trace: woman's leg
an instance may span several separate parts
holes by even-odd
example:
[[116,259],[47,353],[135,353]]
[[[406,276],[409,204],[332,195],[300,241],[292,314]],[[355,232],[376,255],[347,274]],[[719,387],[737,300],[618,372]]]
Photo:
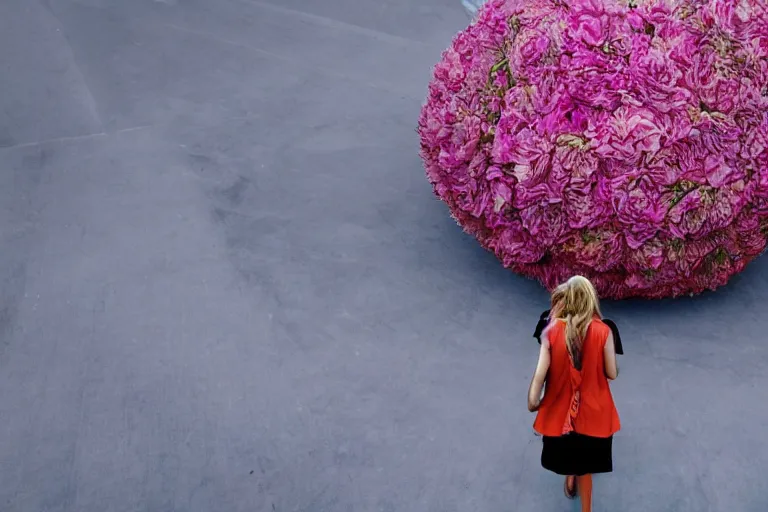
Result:
[[575,476],[570,475],[565,477],[565,483],[564,490],[566,497],[570,499],[574,499],[577,495],[576,480]]
[[577,482],[581,503],[581,508],[582,512],[592,512],[592,474],[587,474],[582,476],[577,477]]

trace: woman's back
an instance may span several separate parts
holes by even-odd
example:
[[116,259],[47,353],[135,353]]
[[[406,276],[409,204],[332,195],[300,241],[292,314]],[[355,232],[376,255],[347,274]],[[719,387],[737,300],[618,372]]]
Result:
[[551,310],[546,321],[548,326],[541,342],[538,361],[528,392],[528,410],[539,411],[533,427],[543,436],[541,466],[559,475],[565,475],[564,490],[567,497],[573,498],[578,494],[581,500],[582,512],[590,512],[592,497],[592,474],[613,472],[612,444],[613,434],[620,429],[619,419],[610,390],[608,380],[617,378],[616,346],[611,328],[602,319],[597,294],[592,284],[583,276],[574,276],[554,289],[550,298]]
[[565,321],[557,320],[547,332],[550,349],[550,364],[547,374],[545,391],[534,426],[535,430],[544,436],[561,436],[564,432],[564,425],[568,419],[574,395],[578,390],[578,412],[574,415],[572,427],[574,431],[580,434],[596,437],[609,437],[620,429],[620,422],[606,375],[604,353],[605,345],[611,332],[610,328],[598,318],[594,318],[590,323],[583,340],[580,355],[581,369],[577,370],[574,366],[567,347]]

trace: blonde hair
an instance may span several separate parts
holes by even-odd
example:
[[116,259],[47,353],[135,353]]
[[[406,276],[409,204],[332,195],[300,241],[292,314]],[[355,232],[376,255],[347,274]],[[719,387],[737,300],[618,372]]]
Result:
[[593,285],[586,277],[576,275],[572,277],[565,283],[561,285],[553,292],[552,299],[554,303],[556,293],[562,294],[561,302],[562,308],[558,316],[566,321],[566,344],[574,365],[577,369],[581,370],[581,355],[583,342],[592,319],[596,316],[601,318],[598,296]]
[[553,310],[560,305],[565,296],[565,292],[567,287],[565,283],[558,285],[552,292],[551,295],[551,299],[550,306],[552,310]]
[[562,311],[563,302],[565,297],[565,292],[567,288],[564,282],[558,286],[552,291],[550,301],[550,310],[549,317],[552,319],[559,318]]

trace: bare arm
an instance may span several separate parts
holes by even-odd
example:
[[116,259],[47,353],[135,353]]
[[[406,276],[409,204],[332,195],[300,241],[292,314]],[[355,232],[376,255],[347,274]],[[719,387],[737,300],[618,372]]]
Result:
[[616,355],[614,339],[612,332],[609,331],[609,334],[604,347],[604,358],[605,374],[608,379],[613,380],[617,378],[619,373],[619,369]]
[[550,345],[546,331],[542,336],[542,340],[538,362],[528,392],[528,408],[531,413],[538,410],[541,400],[541,394],[546,378],[550,363]]

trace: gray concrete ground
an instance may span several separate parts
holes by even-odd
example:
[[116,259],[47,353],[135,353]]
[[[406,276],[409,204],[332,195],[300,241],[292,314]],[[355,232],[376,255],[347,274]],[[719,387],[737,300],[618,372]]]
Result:
[[[520,511],[576,510],[562,496],[560,479],[543,471],[524,396],[538,349],[529,334],[547,297],[536,284],[507,272],[454,225],[422,176],[415,125],[431,67],[454,32],[468,22],[458,0],[3,0],[0,4],[0,430],[0,510],[5,512]],[[615,392],[625,428],[615,440],[615,473],[596,479],[596,511],[766,511],[768,362],[768,259],[763,258],[722,291],[693,300],[607,304],[605,308],[622,326],[627,353]]]

